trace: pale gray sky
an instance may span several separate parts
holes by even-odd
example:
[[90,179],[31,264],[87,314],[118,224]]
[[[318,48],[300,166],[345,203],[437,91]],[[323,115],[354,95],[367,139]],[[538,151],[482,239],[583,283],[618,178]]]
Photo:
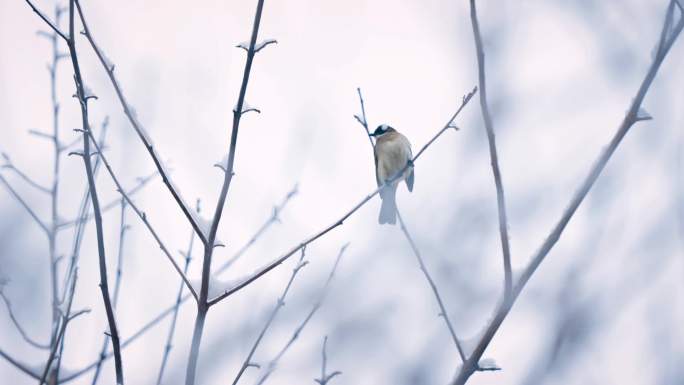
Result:
[[[467,1],[307,1],[265,2],[259,37],[279,40],[256,55],[246,99],[263,113],[245,115],[240,127],[234,179],[218,237],[228,246],[217,251],[217,263],[232,255],[270,215],[271,208],[298,182],[300,192],[282,213],[282,223],[273,227],[225,277],[240,277],[339,217],[375,188],[372,154],[362,128],[352,117],[359,109],[356,87],[362,87],[370,126],[388,123],[406,135],[416,150],[440,129],[478,80]],[[544,384],[668,384],[666,373],[684,365],[682,285],[681,137],[684,121],[684,43],[678,41],[662,67],[643,105],[655,119],[634,126],[484,355],[496,359],[503,371],[474,374],[469,384],[521,384],[543,363],[562,309],[584,306],[591,317],[569,340],[577,344]],[[649,65],[667,1],[608,1],[479,1],[479,17],[486,50],[488,86],[507,201],[514,268],[522,268],[554,224],[577,186],[617,128]],[[377,226],[377,198],[335,230],[306,249],[310,263],[295,282],[287,304],[254,358],[262,364],[270,360],[306,313],[342,244],[351,242],[332,285],[331,295],[269,381],[273,384],[312,383],[320,371],[320,345],[328,334],[329,369],[343,371],[333,384],[444,384],[452,377],[459,359],[432,295],[399,228]],[[223,174],[212,166],[225,155],[245,56],[235,45],[249,38],[256,1],[83,2],[90,29],[115,66],[118,78],[188,202],[200,197],[206,212],[213,209]],[[479,106],[475,99],[457,120],[460,132],[448,132],[417,161],[414,193],[399,188],[398,203],[442,294],[459,336],[472,337],[482,328],[497,300],[503,278],[494,187]],[[48,75],[49,43],[35,34],[44,24],[22,0],[0,1],[0,150],[9,154],[16,165],[47,185],[52,175],[52,153],[48,142],[27,134],[27,130],[51,128]],[[0,274],[11,279],[6,289],[29,333],[42,341],[49,337],[47,241],[5,188],[0,188]],[[246,290],[213,308],[205,331],[198,384],[222,384],[231,381],[295,263],[292,259]],[[126,245],[123,285],[117,317],[124,338],[173,302],[178,284],[177,276],[139,220],[129,212],[130,236]],[[86,83],[101,98],[90,105],[93,126],[110,116],[108,157],[126,187],[155,167],[123,114],[107,78],[84,38],[77,40]],[[93,309],[68,329],[64,366],[77,369],[97,357],[105,320],[98,284],[94,227],[86,229],[75,307]],[[185,249],[190,228],[165,187],[158,179],[135,198],[171,250]],[[155,382],[168,325],[164,322],[145,338],[123,350],[127,383],[144,384]],[[182,383],[195,313],[193,304],[182,308],[166,378],[169,384]],[[63,160],[61,210],[65,219],[75,216],[84,185],[83,162],[73,157]],[[63,61],[59,73],[62,138],[70,142],[80,121],[69,62]],[[3,307],[0,311],[0,347],[32,365],[44,362],[46,354],[24,344]],[[3,171],[42,217],[48,218],[49,200]],[[105,216],[108,256],[113,264],[117,250],[118,216],[116,209]],[[7,384],[36,383],[0,359],[0,378]],[[102,171],[97,182],[104,202],[118,197],[108,176]],[[572,272],[576,276],[570,298],[556,303]],[[113,362],[106,364],[101,384],[113,382]],[[66,231],[60,239],[60,252],[67,253],[72,235]],[[190,276],[198,277],[201,267],[197,246]],[[253,382],[259,371],[250,368],[241,383]],[[40,8],[51,11],[53,1],[36,1]],[[90,384],[89,374],[73,384]]]

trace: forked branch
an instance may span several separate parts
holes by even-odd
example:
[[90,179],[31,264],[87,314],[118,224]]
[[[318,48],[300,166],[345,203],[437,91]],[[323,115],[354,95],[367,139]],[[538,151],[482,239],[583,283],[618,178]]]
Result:
[[206,243],[207,235],[200,225],[200,220],[196,216],[191,208],[183,199],[177,186],[171,181],[169,172],[162,161],[146,130],[138,120],[134,110],[127,101],[120,85],[114,74],[114,65],[108,61],[103,51],[96,43],[86,21],[80,2],[76,0],[76,5],[81,22],[84,29],[83,33],[87,39],[107,74],[126,116],[151,157],[164,183],[167,187],[176,202],[202,241]]
[[410,165],[415,163],[418,159],[443,133],[449,129],[452,123],[471,99],[473,95],[478,91],[476,86],[472,91],[463,97],[461,105],[446,123],[417,153],[409,163],[392,177],[387,180],[386,183],[380,186],[365,197],[333,223],[319,231],[313,235],[303,240],[289,250],[284,254],[271,262],[258,269],[250,275],[244,278],[234,286],[227,290],[222,294],[213,299],[208,302],[209,306],[212,306],[249,285],[288,259],[302,248],[320,238],[332,230],[341,225],[352,215],[378,194],[381,189],[397,180],[406,170]]
[[[679,3],[675,0],[671,0],[666,15],[663,29],[658,42],[658,48],[651,64],[620,126],[608,145],[600,154],[597,160],[572,198],[560,218],[538,250],[532,257],[530,262],[514,285],[509,299],[500,302],[491,321],[480,338],[474,350],[467,360],[460,368],[451,385],[464,385],[475,371],[481,370],[479,362],[484,352],[508,314],[520,294],[531,277],[559,239],[570,220],[590,190],[623,139],[633,125],[639,121],[641,105],[662,63],[672,46],[684,27],[684,14],[680,13],[679,18],[675,24],[675,4],[679,9]],[[477,17],[473,0],[471,0],[471,19],[475,24]]]

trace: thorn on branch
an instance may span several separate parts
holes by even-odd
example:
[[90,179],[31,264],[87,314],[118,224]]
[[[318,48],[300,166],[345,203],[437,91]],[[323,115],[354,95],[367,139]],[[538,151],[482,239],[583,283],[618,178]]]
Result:
[[[99,98],[89,90],[86,88],[84,91],[83,101],[86,102],[90,99],[94,99],[96,100]],[[79,95],[77,94],[73,94],[72,97],[80,99]]]
[[[267,46],[271,44],[277,44],[277,40],[273,39],[266,39],[261,42],[254,45],[254,53],[258,52]],[[244,50],[248,53],[249,53],[250,43],[245,41],[240,43],[235,46],[236,48],[240,48]]]
[[[241,113],[241,115],[243,115],[247,113],[252,111],[260,114],[261,112],[261,110],[257,108],[249,106],[245,103],[245,104]],[[235,108],[233,111],[236,112]]]
[[365,127],[367,126],[367,122],[363,121],[358,115],[355,114],[353,115],[356,120],[362,125]]
[[246,42],[241,42],[234,47],[239,48],[240,48],[246,51],[247,52],[249,52],[249,44]]
[[499,367],[484,367],[478,366],[476,370],[481,372],[490,371],[498,371],[503,370]]
[[258,52],[267,46],[271,44],[277,44],[277,40],[273,39],[266,39],[259,43],[255,46],[254,51],[256,53]]
[[279,223],[282,223],[278,215],[279,214],[279,210],[278,206],[274,206],[273,209],[272,220]]
[[644,108],[640,107],[637,112],[635,118],[634,116],[634,121],[637,122],[641,121],[652,120],[653,118]]

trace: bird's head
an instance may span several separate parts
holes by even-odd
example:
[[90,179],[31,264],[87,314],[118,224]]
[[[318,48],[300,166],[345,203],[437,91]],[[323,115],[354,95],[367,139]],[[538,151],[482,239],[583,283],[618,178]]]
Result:
[[381,124],[383,125],[378,126],[374,132],[369,135],[372,137],[378,137],[383,135],[389,132],[393,132],[396,130],[390,126],[386,124]]

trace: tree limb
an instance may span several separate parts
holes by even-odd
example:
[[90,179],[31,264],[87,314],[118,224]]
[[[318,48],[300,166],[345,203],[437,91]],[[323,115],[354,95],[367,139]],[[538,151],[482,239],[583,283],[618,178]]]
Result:
[[570,201],[567,207],[537,252],[533,255],[531,260],[513,287],[511,295],[508,300],[501,301],[497,308],[491,321],[487,326],[476,347],[468,359],[460,368],[451,385],[464,385],[472,374],[479,369],[479,360],[511,309],[520,294],[531,277],[559,239],[568,223],[588,193],[624,137],[632,126],[638,121],[638,113],[646,94],[667,54],[684,27],[684,18],[680,17],[678,23],[670,29],[674,19],[674,8],[671,0],[667,13],[663,29],[669,32],[662,33],[658,44],[659,48],[620,126],[608,145],[600,154],[594,165]]

